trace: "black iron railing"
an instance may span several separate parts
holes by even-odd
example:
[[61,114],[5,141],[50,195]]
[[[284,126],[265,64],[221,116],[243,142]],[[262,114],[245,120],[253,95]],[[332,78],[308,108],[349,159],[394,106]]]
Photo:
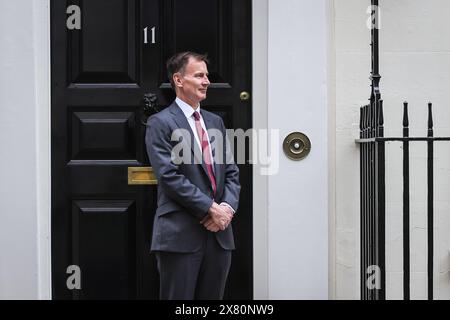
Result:
[[383,102],[379,88],[380,79],[379,68],[379,40],[378,36],[379,14],[378,0],[371,0],[372,9],[371,46],[371,83],[370,104],[361,107],[360,122],[360,138],[356,140],[360,147],[360,223],[361,236],[360,240],[361,270],[361,300],[384,300],[386,296],[385,232],[385,193],[385,141],[398,141],[403,143],[403,267],[403,291],[404,299],[410,300],[410,237],[409,148],[410,143],[417,141],[427,141],[427,186],[427,239],[428,251],[427,258],[428,280],[428,299],[433,299],[433,254],[434,250],[433,235],[433,150],[435,141],[450,141],[450,137],[433,137],[432,103],[428,103],[428,131],[426,137],[409,137],[408,102],[403,103],[403,137],[384,137]]
[[[379,73],[379,39],[378,28],[379,20],[378,0],[371,0],[371,6],[372,10],[371,17],[372,24],[371,29],[371,70],[370,77],[371,83],[370,104],[361,107],[360,124],[360,139],[356,140],[361,144],[360,169],[360,204],[361,218],[360,222],[361,238],[360,246],[361,264],[361,299],[368,300],[374,300],[385,299],[385,180],[385,145],[383,140],[376,143],[376,139],[383,138],[384,134],[383,104],[379,87],[381,77]],[[376,287],[368,286],[369,276],[368,272],[376,272]]]
[[[405,300],[410,300],[410,196],[409,147],[410,143],[419,142],[427,142],[427,262],[427,283],[428,299],[433,300],[433,258],[434,252],[433,231],[434,191],[433,186],[434,180],[433,176],[434,168],[433,164],[434,148],[434,142],[450,141],[450,137],[434,137],[433,130],[432,104],[428,102],[428,123],[427,136],[419,137],[409,137],[408,103],[404,102],[403,119],[403,137],[383,137],[383,101],[381,100],[373,104],[362,107],[361,114],[360,139],[355,140],[361,147],[360,153],[361,157],[361,242],[361,299],[374,300],[385,299],[386,282],[385,257],[385,163],[385,141],[397,141],[402,143],[403,147],[403,276],[403,296]],[[378,267],[380,279],[377,287],[370,286],[371,274],[372,267]]]
[[[361,108],[360,125],[360,139],[355,141],[361,144],[360,151],[360,231],[361,235],[360,250],[361,262],[360,266],[361,272],[361,299],[366,300],[381,300],[385,299],[385,144],[383,140],[378,140],[383,138],[383,100],[374,100],[372,103]],[[372,276],[372,272],[376,272],[375,287],[371,287],[368,282]]]

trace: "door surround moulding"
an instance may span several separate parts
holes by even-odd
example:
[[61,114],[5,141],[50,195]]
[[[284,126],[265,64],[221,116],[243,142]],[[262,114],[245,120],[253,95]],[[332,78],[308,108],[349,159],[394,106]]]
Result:
[[[253,108],[252,121],[254,129],[268,129],[268,29],[269,25],[268,16],[268,0],[252,0],[252,22],[253,26],[252,39],[252,82],[253,86],[252,91]],[[268,241],[268,177],[260,174],[262,166],[258,163],[253,165],[253,275],[253,285],[254,299],[269,299],[269,268],[268,252],[269,248]],[[258,106],[258,112],[255,112],[256,106]]]
[[37,298],[43,300],[52,299],[51,264],[51,172],[50,168],[51,160],[51,90],[50,23],[50,0],[41,0],[39,1],[30,1],[33,12],[33,31],[34,67],[36,110],[36,133],[35,137],[36,155],[36,183],[37,245],[38,268],[37,273]]
[[[335,61],[334,0],[325,0],[325,13],[327,21],[326,29],[327,35],[326,41],[327,45],[327,86],[328,142],[327,152],[328,156],[328,267],[328,299],[336,299],[336,272],[335,268],[336,256],[336,233],[335,229],[336,209],[335,180],[336,172],[335,163],[336,159],[335,154],[335,116],[336,112],[335,97]],[[268,129],[268,91],[268,71],[269,65],[268,46],[270,25],[269,20],[269,0],[253,0],[252,4],[253,18],[253,31],[252,35],[253,63],[253,87],[252,91],[253,107],[252,123],[254,129]],[[253,168],[253,209],[254,277],[254,299],[270,299],[269,274],[269,263],[268,202],[267,204],[269,181],[268,176],[260,175],[260,164],[255,164]],[[258,105],[258,113],[254,111]]]

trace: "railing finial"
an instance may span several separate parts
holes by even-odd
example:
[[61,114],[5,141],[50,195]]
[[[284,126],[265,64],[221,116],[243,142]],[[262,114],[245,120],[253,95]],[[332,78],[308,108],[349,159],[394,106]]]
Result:
[[363,106],[361,106],[360,109],[360,120],[359,124],[360,132],[361,134],[363,130]]
[[432,104],[430,101],[428,104],[428,136],[431,137],[433,136],[433,123],[432,108]]
[[378,105],[377,112],[378,110],[377,119],[377,128],[378,128],[377,132],[377,136],[379,137],[383,137],[384,135],[384,123],[383,104],[383,99],[380,99]]
[[403,127],[406,128],[409,126],[408,108],[408,102],[406,101],[403,102],[404,107],[403,120]]

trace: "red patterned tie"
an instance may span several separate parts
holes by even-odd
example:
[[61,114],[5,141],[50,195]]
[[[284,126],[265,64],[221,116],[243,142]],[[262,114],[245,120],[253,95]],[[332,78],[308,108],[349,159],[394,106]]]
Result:
[[207,168],[208,175],[210,179],[214,194],[216,193],[216,183],[215,176],[213,171],[212,162],[210,151],[210,146],[208,141],[207,136],[201,125],[200,119],[200,115],[196,110],[193,115],[195,119],[195,124],[199,138],[201,142],[203,158]]

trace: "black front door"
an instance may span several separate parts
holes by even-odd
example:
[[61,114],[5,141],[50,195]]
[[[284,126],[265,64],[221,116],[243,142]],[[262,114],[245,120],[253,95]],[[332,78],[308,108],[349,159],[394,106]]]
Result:
[[[211,85],[204,108],[220,115],[228,128],[241,128],[245,130],[251,127],[251,100],[240,100],[240,92],[251,90],[251,0],[52,0],[51,4],[52,148],[52,270],[53,298],[58,299],[152,299],[158,298],[159,280],[154,257],[149,251],[153,217],[156,207],[156,185],[129,185],[128,167],[149,167],[149,162],[146,154],[141,101],[146,93],[155,93],[160,110],[169,104],[175,98],[165,73],[165,61],[172,53],[188,50],[209,54],[211,62],[209,68]],[[249,299],[253,298],[252,231],[252,199],[251,166],[240,164],[242,189],[240,207],[233,222],[237,248],[233,255],[233,261],[226,292],[226,298]]]

